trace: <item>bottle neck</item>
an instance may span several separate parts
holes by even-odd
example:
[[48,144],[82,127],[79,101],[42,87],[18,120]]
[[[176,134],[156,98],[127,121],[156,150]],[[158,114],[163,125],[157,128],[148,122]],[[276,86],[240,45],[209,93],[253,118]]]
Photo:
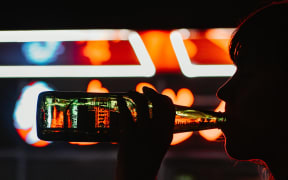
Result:
[[221,129],[226,123],[226,118],[224,114],[224,113],[210,111],[202,110],[197,109],[190,107],[175,105],[176,116],[175,119],[175,132],[196,131],[208,129],[218,128]]

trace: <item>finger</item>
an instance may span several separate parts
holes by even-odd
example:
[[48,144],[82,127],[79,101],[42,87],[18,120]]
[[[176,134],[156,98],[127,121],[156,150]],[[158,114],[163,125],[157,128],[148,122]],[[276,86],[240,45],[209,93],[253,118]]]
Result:
[[123,131],[127,130],[129,128],[133,128],[134,124],[133,117],[131,113],[131,112],[127,106],[126,101],[122,98],[124,97],[118,97],[117,100],[119,110],[120,114],[119,117],[120,115],[120,123],[119,121],[120,126],[120,130]]
[[168,96],[164,95],[162,95],[158,93],[152,89],[147,87],[143,87],[143,91],[144,93],[149,99],[152,103],[153,105],[153,109],[161,110],[163,111],[172,110],[173,113],[174,105],[172,101]]
[[136,124],[140,126],[144,125],[149,123],[150,118],[149,117],[149,113],[148,100],[144,95],[134,91],[130,91],[128,94],[128,96],[132,98],[136,105],[137,117],[137,119]]
[[157,96],[158,94],[156,91],[151,88],[150,88],[146,86],[145,85],[142,89],[145,95],[146,94],[147,94],[151,96]]
[[[146,87],[142,89],[144,93],[152,103],[153,107],[152,112],[153,119],[155,119],[159,122],[154,122],[160,124],[163,122],[170,126],[172,122],[173,123],[174,123],[175,115],[175,108],[173,103],[171,99],[167,96],[159,94],[155,91],[152,89]],[[168,121],[167,118],[170,118]]]

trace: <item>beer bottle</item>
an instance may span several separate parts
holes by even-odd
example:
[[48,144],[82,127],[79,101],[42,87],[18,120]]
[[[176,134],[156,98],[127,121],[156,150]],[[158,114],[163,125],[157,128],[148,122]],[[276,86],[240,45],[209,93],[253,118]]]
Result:
[[[97,93],[75,92],[47,91],[39,94],[37,108],[37,133],[39,138],[43,140],[52,141],[105,142],[117,142],[119,138],[120,129],[119,125],[120,115],[117,99],[120,97],[124,99],[129,110],[131,111],[134,121],[137,121],[137,116],[136,105],[132,98],[130,98],[128,93]],[[207,111],[198,110],[188,107],[175,105],[176,114],[175,121],[174,133],[192,131],[196,131],[215,128],[220,128],[226,123],[226,119],[223,113],[218,113]],[[152,108],[152,103],[148,104],[149,108]]]

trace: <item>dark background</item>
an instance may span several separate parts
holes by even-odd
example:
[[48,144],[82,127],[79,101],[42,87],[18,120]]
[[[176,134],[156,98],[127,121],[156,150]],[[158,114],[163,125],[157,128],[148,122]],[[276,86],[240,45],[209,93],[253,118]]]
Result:
[[235,27],[251,12],[259,8],[272,2],[271,0],[254,0],[248,1],[232,0],[234,1],[220,0],[216,1],[212,0],[192,0],[188,1],[156,1],[152,2],[146,1],[135,1],[131,2],[119,1],[98,1],[82,3],[78,1],[72,3],[62,4],[47,3],[30,5],[27,1],[17,7],[13,6],[4,6],[1,12],[0,29],[12,29],[16,30],[27,29],[78,29],[101,28],[105,28],[152,29],[169,29],[185,27],[186,28],[200,28],[223,27]]
[[[235,27],[252,11],[270,1],[253,1],[187,1],[183,3],[179,1],[148,4],[143,1],[135,1],[129,4],[118,2],[108,1],[107,5],[75,2],[62,6],[45,2],[38,2],[40,6],[27,7],[19,5],[15,8],[3,7],[0,20],[0,30],[30,30],[53,29],[116,29],[120,28],[140,30],[147,29],[200,28]],[[43,148],[36,148],[28,145],[20,139],[13,125],[12,114],[15,103],[24,85],[37,79],[0,79],[0,111],[0,179],[16,180],[81,179],[85,180],[96,179],[113,179],[116,159],[117,145],[105,144],[99,144],[92,146],[78,146],[65,143],[55,143]],[[239,162],[229,159],[224,150],[223,142],[208,142],[196,134],[188,140],[170,149],[159,173],[159,180],[206,180],[214,179],[259,180],[257,166],[249,163]],[[221,84],[225,82],[228,78],[198,78],[190,79],[178,75],[165,74],[151,78],[120,78],[116,79],[110,78],[99,79],[110,89],[115,91],[134,88],[136,83],[141,81],[152,82],[157,88],[163,86],[163,82],[177,90],[181,84],[189,84],[189,88],[198,95],[213,95]],[[90,79],[81,79],[44,79],[60,90],[84,90]],[[210,89],[205,88],[206,84],[210,84]]]

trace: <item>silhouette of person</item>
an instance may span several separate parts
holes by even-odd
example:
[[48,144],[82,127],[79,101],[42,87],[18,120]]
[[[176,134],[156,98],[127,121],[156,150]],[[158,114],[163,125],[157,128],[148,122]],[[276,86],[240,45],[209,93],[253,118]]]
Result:
[[[287,118],[285,114],[287,108],[288,96],[287,76],[288,48],[288,6],[287,1],[280,3],[273,3],[258,10],[253,13],[241,23],[233,35],[229,50],[231,58],[237,67],[237,71],[217,92],[218,97],[226,102],[226,114],[228,122],[226,126],[222,129],[225,136],[225,146],[227,154],[232,158],[237,160],[250,161],[264,165],[269,169],[270,175],[267,179],[275,179],[277,180],[288,179],[288,136],[286,122]],[[135,98],[137,103],[141,104],[138,108],[141,119],[136,123],[132,120],[127,120],[129,116],[128,110],[124,103],[120,103],[120,111],[125,112],[122,117],[124,122],[118,155],[117,176],[118,180],[143,179],[147,180],[156,178],[159,168],[171,141],[174,117],[175,113],[172,102],[168,97],[161,95],[150,89],[144,87],[144,95],[140,96],[135,93],[131,93]],[[152,119],[150,116],[146,106],[148,101],[144,99],[149,99],[153,105]]]
[[[288,54],[286,53],[288,49],[288,6],[287,1],[280,3],[274,3],[264,7],[251,14],[238,28],[234,34],[230,44],[230,56],[237,68],[237,70],[233,77],[220,88],[217,93],[218,97],[226,102],[225,110],[228,121],[227,128],[222,129],[226,138],[225,148],[230,157],[240,160],[247,160],[265,164],[271,172],[276,180],[281,179],[288,179],[287,169],[288,151],[287,140],[288,136],[285,126],[286,122],[283,113],[287,107],[286,103],[288,99],[288,87],[284,84],[287,80],[287,70]],[[270,179],[274,178],[271,175]]]

